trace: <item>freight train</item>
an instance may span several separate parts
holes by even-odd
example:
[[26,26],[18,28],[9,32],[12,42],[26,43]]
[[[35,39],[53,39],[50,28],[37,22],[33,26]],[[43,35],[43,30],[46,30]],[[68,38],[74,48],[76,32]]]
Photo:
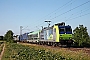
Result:
[[62,23],[58,23],[53,25],[54,26],[49,27],[45,27],[41,29],[43,30],[34,31],[20,35],[19,38],[19,40],[25,42],[34,43],[42,45],[51,45],[55,46],[64,45],[71,46],[73,44],[72,35],[72,29],[70,25],[67,25],[67,27],[63,21]]

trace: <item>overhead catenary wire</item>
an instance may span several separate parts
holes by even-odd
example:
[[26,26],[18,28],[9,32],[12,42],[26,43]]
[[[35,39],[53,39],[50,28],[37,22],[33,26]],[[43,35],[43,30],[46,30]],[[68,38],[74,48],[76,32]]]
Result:
[[[71,11],[84,5],[90,2],[90,0],[82,4],[71,9],[59,15],[58,15],[51,19],[49,20],[52,20],[58,17],[67,13]],[[45,17],[53,13],[54,11],[53,12],[45,16]],[[36,25],[38,26],[42,25],[40,24],[38,25]],[[71,1],[73,0],[69,0]],[[87,15],[86,13],[85,15]],[[64,6],[64,5],[63,4],[63,6]],[[57,10],[58,10],[58,9],[57,8]],[[83,15],[82,14],[82,16],[83,16]],[[35,26],[35,27],[36,27],[36,26]]]
[[[72,16],[78,16],[79,15],[79,16],[88,11],[88,10],[90,10],[90,8],[87,8],[88,9],[84,8],[84,10],[80,10],[80,11],[76,12],[77,14],[74,13],[73,14],[71,14],[71,16],[68,19],[65,20],[65,22],[69,20],[72,18]],[[81,11],[81,12],[80,12]]]
[[[71,14],[71,16],[69,18],[65,19],[66,20],[61,22],[68,22],[66,21],[71,20],[76,19],[81,17],[79,16],[83,17],[81,16],[89,15],[89,13],[85,14],[82,14],[90,10],[90,7],[87,7],[77,12]],[[63,20],[65,18],[60,19]],[[74,16],[74,17],[73,18],[73,16]],[[75,18],[75,16],[76,16],[76,17]],[[54,23],[55,23],[55,22],[54,21]]]
[[[67,2],[66,3],[55,10],[43,17],[44,19],[47,15],[48,16],[58,10],[62,8],[71,2],[73,1],[71,0]],[[43,18],[39,19],[40,20]]]
[[[54,13],[54,14],[52,13],[53,16],[55,14],[55,18],[56,18],[56,14],[60,11],[64,10],[66,6],[67,7],[70,5],[71,6],[73,2],[71,2],[71,3],[63,7],[59,10]],[[51,19],[52,16],[51,15],[47,18]]]
[[[64,7],[65,5],[66,7],[68,3],[69,4],[73,1],[71,0],[67,2],[66,3],[55,10],[45,16],[38,20],[37,19],[38,22],[36,23],[40,22],[38,21],[46,17],[60,9]],[[40,24],[39,23],[39,25],[40,25]]]
[[[90,0],[82,4],[71,9],[59,15],[54,17],[55,18],[49,19],[51,20],[60,16],[71,11],[84,5],[90,2]],[[63,6],[64,6],[64,5],[63,4]]]
[[[73,1],[71,0],[67,2],[66,3],[55,10],[45,16],[44,18],[47,16],[52,17],[48,15],[50,15],[54,13],[56,14],[60,8],[60,11],[64,9],[63,8],[68,6],[68,4],[69,4]],[[57,12],[56,13],[56,11],[57,11]]]
[[42,23],[36,26],[32,27],[30,27],[30,31],[31,29],[35,29],[33,30],[32,31],[40,29],[41,26],[39,26],[44,24],[44,22],[42,22]]
[[[74,4],[76,0],[74,1],[68,3],[70,4],[68,4],[63,7],[61,7],[63,8],[59,10],[54,13],[55,14],[55,18],[56,18],[56,14],[64,9],[69,6],[70,6],[70,9],[73,2]],[[51,16],[48,17],[51,19]]]
[[[89,15],[90,13],[87,13],[82,15],[72,18],[73,19],[69,19],[72,20],[79,18],[83,16]],[[68,20],[64,21],[66,22],[70,20]]]
[[55,19],[56,18],[65,14],[71,11],[84,5],[90,2],[90,0],[86,2],[81,4],[81,5],[75,7],[59,15],[55,17],[50,19],[51,20]]

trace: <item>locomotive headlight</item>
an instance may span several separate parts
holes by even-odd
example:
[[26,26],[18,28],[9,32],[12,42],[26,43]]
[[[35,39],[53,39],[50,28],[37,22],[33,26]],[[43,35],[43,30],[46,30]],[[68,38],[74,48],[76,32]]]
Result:
[[62,39],[62,37],[59,38]]
[[73,39],[71,37],[68,39]]

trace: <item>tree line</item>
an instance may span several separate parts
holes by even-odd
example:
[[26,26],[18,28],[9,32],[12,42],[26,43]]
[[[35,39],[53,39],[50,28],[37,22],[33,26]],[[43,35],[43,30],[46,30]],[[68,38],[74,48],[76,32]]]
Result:
[[83,47],[89,47],[90,45],[90,38],[87,31],[87,27],[82,26],[84,25],[80,25],[74,29],[73,32],[74,45],[77,46],[83,46],[81,47],[85,46]]
[[[89,47],[90,45],[90,38],[87,31],[87,27],[82,26],[84,25],[80,25],[73,30],[73,35],[72,33],[73,36],[74,44],[72,45],[77,46],[82,47],[80,46]],[[8,42],[13,42],[14,41],[13,38],[13,34],[15,34],[11,31],[13,30],[9,30],[9,32],[8,30],[4,36],[4,40]]]

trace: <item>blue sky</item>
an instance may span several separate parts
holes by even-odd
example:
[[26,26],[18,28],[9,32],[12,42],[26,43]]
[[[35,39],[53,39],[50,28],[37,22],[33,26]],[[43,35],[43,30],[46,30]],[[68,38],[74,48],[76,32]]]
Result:
[[41,26],[45,26],[43,27],[47,26],[47,23],[43,22],[46,20],[50,20],[52,21],[51,24],[52,25],[56,23],[62,22],[66,21],[67,26],[68,24],[72,26],[73,29],[78,26],[80,25],[78,24],[82,24],[88,28],[89,36],[90,34],[90,25],[89,27],[90,23],[89,25],[90,21],[90,0],[0,0],[0,35],[3,35],[7,32],[5,31],[11,30],[15,33],[13,34],[19,34],[20,32],[20,26],[23,26],[23,28],[27,27],[24,31],[23,29],[23,33],[35,30],[37,30],[41,28]]

